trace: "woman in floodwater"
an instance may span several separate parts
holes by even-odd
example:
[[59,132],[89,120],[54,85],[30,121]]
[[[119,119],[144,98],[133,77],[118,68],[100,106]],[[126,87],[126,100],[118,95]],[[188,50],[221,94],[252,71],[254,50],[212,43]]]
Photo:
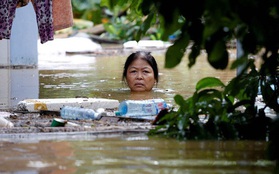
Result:
[[135,52],[130,55],[129,55],[125,62],[122,76],[122,80],[127,84],[131,91],[131,96],[133,99],[133,96],[137,96],[136,99],[146,99],[150,97],[150,93],[152,92],[153,87],[157,85],[159,79],[159,75],[157,63],[155,59],[151,54],[150,52],[140,51]]

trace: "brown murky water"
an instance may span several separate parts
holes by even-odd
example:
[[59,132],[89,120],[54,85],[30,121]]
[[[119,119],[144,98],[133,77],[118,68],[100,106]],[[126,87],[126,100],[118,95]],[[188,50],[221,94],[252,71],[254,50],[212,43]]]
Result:
[[[40,83],[39,98],[57,98],[83,96],[92,97],[111,98],[120,100],[129,99],[130,95],[126,85],[121,80],[123,66],[127,56],[131,53],[128,53],[121,53],[124,55],[94,57],[78,55],[77,56],[59,57],[51,59],[49,57],[43,60],[39,69]],[[171,104],[175,94],[180,94],[187,99],[194,91],[195,85],[201,78],[209,76],[218,77],[225,83],[227,82],[236,75],[236,71],[229,70],[223,71],[218,71],[212,68],[207,62],[205,54],[200,56],[196,65],[189,70],[186,57],[176,68],[168,69],[164,68],[164,54],[156,52],[153,54],[157,61],[159,70],[159,82],[153,93],[153,98],[162,98]]]
[[74,137],[68,140],[58,138],[51,140],[26,141],[26,140],[7,141],[3,140],[0,141],[0,173],[13,173],[22,174],[31,173],[35,174],[40,173],[50,173],[54,174],[63,173],[67,174],[74,173],[95,173],[99,174],[110,173],[148,173],[152,174],[156,173],[199,174],[222,174],[226,173],[233,174],[269,174],[273,173],[274,163],[270,161],[265,160],[265,154],[266,142],[242,141],[191,141],[181,142],[169,139],[162,139],[154,137],[148,137],[143,134],[123,134],[121,135],[93,136]]

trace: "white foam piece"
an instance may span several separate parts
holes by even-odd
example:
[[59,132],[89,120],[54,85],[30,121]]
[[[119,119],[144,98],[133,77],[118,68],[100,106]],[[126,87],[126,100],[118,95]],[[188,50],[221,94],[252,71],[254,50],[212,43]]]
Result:
[[123,47],[126,49],[134,49],[151,48],[166,48],[170,46],[171,44],[167,42],[164,42],[160,40],[140,40],[139,42],[135,41],[128,41],[123,44]]
[[102,49],[101,45],[92,41],[90,38],[82,37],[71,37],[67,38],[57,38],[51,41],[49,41],[43,44],[38,43],[38,53],[41,54],[64,54],[67,52],[72,52],[70,53],[76,52],[80,53],[85,52],[92,52],[97,51]]
[[138,43],[135,41],[128,41],[123,44],[124,48],[137,48],[138,47]]
[[141,47],[148,47],[163,48],[164,46],[164,42],[159,40],[141,40],[138,42],[138,46]]
[[59,98],[57,99],[26,99],[22,101],[19,102],[17,106],[17,110],[22,111],[37,112],[42,110],[43,111],[60,111],[60,109],[64,106],[80,107],[94,109],[92,110],[96,110],[100,108],[110,109],[114,109],[118,107],[119,105],[119,101],[114,99],[94,98]]

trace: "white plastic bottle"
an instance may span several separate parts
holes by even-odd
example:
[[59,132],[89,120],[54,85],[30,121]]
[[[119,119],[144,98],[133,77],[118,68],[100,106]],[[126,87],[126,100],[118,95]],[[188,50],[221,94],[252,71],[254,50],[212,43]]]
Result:
[[115,112],[116,116],[137,117],[146,116],[153,116],[158,114],[162,109],[166,109],[167,107],[167,103],[162,99],[150,99],[148,100],[126,100],[121,102],[118,108],[118,111]]
[[60,114],[63,119],[80,120],[92,119],[92,120],[97,118],[98,114],[92,109],[83,108],[77,107],[65,106],[61,109]]

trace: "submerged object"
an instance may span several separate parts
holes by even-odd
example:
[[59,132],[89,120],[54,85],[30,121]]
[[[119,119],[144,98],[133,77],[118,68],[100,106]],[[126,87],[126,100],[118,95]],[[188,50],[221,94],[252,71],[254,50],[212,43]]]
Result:
[[72,120],[92,120],[97,119],[98,115],[98,113],[97,113],[92,109],[83,108],[77,107],[64,106],[61,110],[61,114],[60,114],[63,119]]
[[167,108],[168,106],[166,102],[162,99],[151,99],[147,100],[126,100],[121,102],[118,108],[118,109],[119,110],[114,113],[118,116],[134,117],[151,116],[155,116],[162,110]]

